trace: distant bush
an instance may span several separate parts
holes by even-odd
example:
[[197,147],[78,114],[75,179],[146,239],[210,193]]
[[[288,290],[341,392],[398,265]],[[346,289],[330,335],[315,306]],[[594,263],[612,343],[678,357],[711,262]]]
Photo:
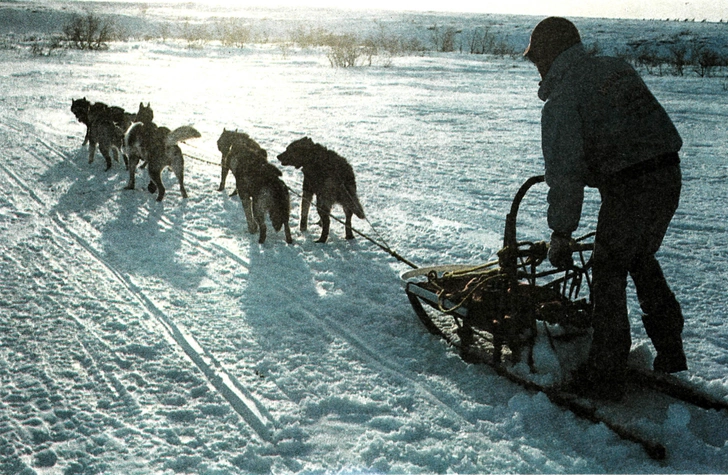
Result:
[[383,24],[377,22],[378,28],[377,32],[369,36],[363,43],[374,52],[372,54],[383,55],[389,57],[421,52],[426,49],[420,40],[415,37],[407,39],[399,35],[390,34]]
[[297,26],[294,30],[289,32],[290,41],[302,48],[329,46],[332,44],[332,39],[335,35],[323,28],[318,27],[314,28],[310,27],[307,29],[303,26]]
[[431,32],[431,39],[434,45],[436,51],[445,53],[456,51],[456,42],[457,36],[463,31],[452,26],[443,27],[435,24],[427,29]]
[[182,26],[181,36],[187,43],[188,48],[202,48],[211,38],[207,28],[205,24],[198,24],[192,23],[186,19]]
[[250,25],[246,24],[244,20],[240,18],[221,19],[217,24],[218,35],[222,44],[226,46],[233,46],[241,48],[252,41],[253,35],[252,29]]
[[719,54],[718,52],[711,48],[705,46],[701,46],[694,51],[694,63],[693,70],[701,77],[709,77],[718,69],[728,65],[728,58]]
[[167,22],[163,22],[158,25],[158,30],[159,36],[164,43],[168,38],[172,37],[173,26],[172,23]]
[[478,27],[466,34],[463,40],[466,44],[470,54],[483,54],[499,56],[514,56],[519,53],[507,42],[501,39],[492,32],[490,26]]
[[89,12],[86,16],[74,16],[63,28],[63,38],[67,46],[73,48],[81,50],[99,50],[108,48],[108,42],[112,41],[114,36],[114,24],[109,20],[104,20]]
[[32,40],[30,48],[30,51],[33,56],[52,56],[64,52],[65,50],[62,37],[53,34],[49,39],[37,38]]
[[683,76],[684,74],[685,67],[689,64],[688,59],[688,47],[683,43],[674,43],[669,49],[670,58],[669,56],[671,66],[674,68],[674,73],[679,76]]
[[343,68],[356,66],[357,61],[362,54],[363,50],[362,46],[358,39],[353,35],[349,34],[335,35],[329,38],[329,49],[327,56],[332,67],[341,67]]
[[677,35],[667,39],[652,41],[640,41],[629,44],[629,49],[620,52],[619,56],[631,62],[637,67],[645,68],[648,74],[655,74],[662,75],[666,73],[682,76],[691,71],[696,73],[700,77],[707,77],[716,75],[719,70],[728,66],[728,58],[725,52],[714,46],[710,46],[706,40],[686,32],[682,32]]

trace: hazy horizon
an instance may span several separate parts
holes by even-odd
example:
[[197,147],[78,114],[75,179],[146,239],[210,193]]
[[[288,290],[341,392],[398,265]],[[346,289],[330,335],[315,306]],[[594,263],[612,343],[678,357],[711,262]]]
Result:
[[[475,3],[470,0],[453,0],[446,2],[435,0],[370,0],[364,5],[338,0],[275,0],[271,1],[257,0],[198,0],[193,3],[239,7],[319,7],[358,10],[425,11],[471,13],[516,14],[542,16],[588,17],[593,18],[678,20],[713,21],[728,21],[728,3],[724,0],[694,0],[690,1],[678,0],[654,0],[639,2],[628,0],[614,0],[610,2],[569,0],[513,0],[509,2],[486,1]],[[148,3],[142,0],[99,0],[103,1]],[[182,3],[175,0],[158,0],[149,3]],[[87,0],[69,0],[70,4]]]

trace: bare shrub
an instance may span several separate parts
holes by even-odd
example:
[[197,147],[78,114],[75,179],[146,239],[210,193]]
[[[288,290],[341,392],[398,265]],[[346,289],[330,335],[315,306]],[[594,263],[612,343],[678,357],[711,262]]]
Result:
[[219,38],[223,45],[228,46],[234,46],[239,48],[243,48],[248,43],[252,41],[253,34],[250,25],[246,24],[244,20],[240,18],[229,18],[220,20],[217,24]]
[[69,47],[81,50],[99,50],[108,48],[108,42],[113,39],[114,29],[113,23],[108,20],[104,20],[89,12],[86,16],[74,16],[63,28],[64,40]]
[[493,49],[496,41],[496,37],[491,31],[489,26],[477,27],[469,34],[467,41],[469,48],[469,52],[472,54],[485,54]]
[[188,48],[202,48],[210,39],[206,26],[203,24],[197,24],[191,23],[187,19],[182,26],[182,37],[187,43]]
[[645,68],[648,74],[656,74],[661,76],[663,73],[663,67],[668,64],[670,60],[664,50],[656,46],[656,45],[645,42],[641,42],[632,44],[633,50],[631,54],[634,62],[635,66]]
[[670,63],[674,69],[674,73],[679,76],[683,76],[685,67],[689,65],[688,56],[688,48],[683,42],[677,42],[669,48],[670,56]]
[[290,41],[302,48],[326,46],[330,46],[334,35],[327,30],[319,27],[313,28],[309,26],[307,30],[304,25],[300,25],[293,30],[289,32]]
[[64,51],[63,39],[59,35],[54,35],[47,39],[43,39],[41,38],[33,40],[30,47],[30,51],[33,56],[43,57],[44,56],[52,56]]
[[699,77],[709,77],[713,75],[714,71],[728,64],[728,58],[722,56],[717,52],[715,50],[704,45],[698,45],[693,52],[694,59],[693,60],[693,69]]
[[374,50],[375,54],[385,53],[391,56],[400,55],[403,51],[401,37],[389,33],[383,24],[376,22],[378,27],[377,32],[369,37],[365,42],[365,44]]
[[159,24],[158,28],[159,34],[162,40],[162,42],[166,42],[166,40],[172,36],[172,23],[168,22],[164,22]]
[[436,51],[441,52],[451,52],[455,51],[455,47],[457,36],[463,31],[451,26],[443,27],[436,25],[428,28],[431,33],[431,39],[434,44]]
[[355,67],[358,59],[361,55],[363,51],[361,44],[355,36],[350,34],[343,34],[341,35],[335,35],[329,38],[329,50],[327,55],[332,67]]
[[385,66],[391,66],[393,57],[424,51],[426,49],[417,37],[408,38],[390,33],[383,24],[377,21],[378,30],[374,33],[369,35],[363,42],[362,53],[366,57],[366,61],[371,66],[374,56],[378,56],[381,64]]

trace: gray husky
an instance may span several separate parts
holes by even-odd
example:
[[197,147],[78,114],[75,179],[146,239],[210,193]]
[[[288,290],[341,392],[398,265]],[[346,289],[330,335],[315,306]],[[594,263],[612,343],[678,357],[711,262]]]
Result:
[[[231,157],[231,168],[236,178],[236,183],[241,199],[246,191],[252,195],[252,208],[253,216],[259,230],[259,243],[264,243],[267,235],[266,215],[268,215],[275,231],[279,231],[283,227],[287,244],[293,243],[289,224],[290,214],[290,200],[288,188],[285,183],[281,180],[282,172],[273,164],[266,162],[253,167],[248,167],[244,173],[240,171],[242,167],[238,166],[237,157]],[[241,190],[244,185],[247,190]]]
[[114,122],[109,112],[108,107],[103,104],[96,103],[90,107],[88,115],[89,123],[87,137],[89,145],[88,154],[88,160],[89,164],[93,163],[97,145],[106,162],[106,170],[110,169],[112,165],[112,152],[115,161],[119,162],[120,149],[122,145],[124,135],[124,131]]
[[87,129],[83,144],[89,143],[89,163],[93,162],[97,145],[107,164],[106,171],[111,167],[112,155],[117,162],[122,146],[124,133],[131,124],[134,118],[133,114],[125,112],[121,107],[109,106],[101,102],[92,103],[85,98],[79,99],[73,99],[71,109],[78,121],[86,125]]
[[135,171],[141,160],[147,165],[150,181],[148,188],[150,193],[158,192],[157,201],[161,201],[164,197],[166,191],[161,178],[161,173],[167,166],[171,167],[179,182],[182,197],[187,199],[187,193],[184,186],[184,160],[181,150],[177,144],[182,141],[202,136],[197,130],[190,126],[182,126],[172,131],[165,127],[159,127],[153,123],[153,112],[148,103],[146,107],[140,103],[139,111],[136,116],[137,121],[130,126],[124,137],[123,150],[128,163],[129,173],[129,181],[125,189],[135,189]]
[[277,156],[281,164],[301,168],[303,173],[303,193],[301,207],[300,227],[301,231],[306,231],[309,211],[313,196],[316,195],[316,207],[322,223],[322,233],[317,242],[323,243],[327,241],[330,225],[330,212],[333,205],[337,203],[341,204],[345,213],[346,240],[354,238],[351,226],[352,214],[364,220],[365,215],[357,195],[354,171],[347,161],[336,153],[319,144],[314,143],[310,138],[306,137],[291,143],[283,153]]
[[[262,163],[267,162],[267,152],[254,140],[247,134],[243,132],[228,130],[224,129],[217,141],[217,147],[221,154],[221,181],[217,191],[224,191],[227,175],[231,171],[230,162],[230,158],[236,154],[245,162]],[[237,188],[230,196],[238,195]]]
[[244,133],[236,131],[227,131],[224,129],[216,144],[222,155],[221,165],[222,173],[219,191],[224,190],[227,173],[231,170],[236,180],[236,192],[232,194],[238,194],[241,200],[249,232],[253,234],[258,232],[257,223],[253,211],[253,184],[251,180],[252,176],[259,171],[264,164],[268,163],[266,150],[260,147],[257,142]]

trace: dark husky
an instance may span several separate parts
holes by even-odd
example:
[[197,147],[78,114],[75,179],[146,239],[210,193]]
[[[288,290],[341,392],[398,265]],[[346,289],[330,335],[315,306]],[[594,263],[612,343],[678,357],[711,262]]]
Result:
[[113,151],[114,158],[117,162],[122,144],[124,131],[130,126],[133,120],[133,114],[127,113],[120,107],[110,106],[100,102],[92,103],[85,98],[72,100],[71,110],[79,122],[84,123],[87,127],[86,133],[83,144],[89,143],[89,163],[93,162],[97,145],[101,153],[106,160],[107,170],[111,167],[111,156]]
[[110,169],[112,165],[112,152],[115,160],[119,162],[119,156],[123,141],[124,131],[113,119],[111,110],[108,106],[102,103],[95,103],[89,107],[88,116],[89,124],[87,132],[87,137],[89,145],[88,155],[89,159],[89,163],[93,163],[97,145],[100,152],[106,161],[106,170]]
[[310,138],[305,137],[290,144],[285,151],[277,157],[283,165],[290,165],[302,169],[304,177],[303,184],[303,193],[301,205],[300,230],[306,232],[309,211],[313,196],[316,195],[316,207],[322,223],[322,233],[317,242],[326,242],[328,237],[330,225],[330,212],[333,205],[337,203],[341,204],[345,213],[346,239],[354,239],[351,227],[352,214],[364,220],[365,215],[356,193],[355,175],[351,166],[343,157],[321,145],[314,143]]
[[[267,162],[267,153],[248,134],[241,132],[223,129],[221,136],[217,139],[217,147],[221,154],[221,181],[217,191],[223,191],[225,187],[226,179],[230,170],[229,161],[230,155],[247,149],[263,151],[263,162]],[[250,160],[258,161],[258,154],[247,154],[246,158]],[[230,196],[238,195],[237,188]]]
[[224,130],[216,143],[222,155],[221,165],[222,171],[221,182],[218,190],[223,190],[228,172],[232,171],[236,179],[236,193],[240,196],[250,234],[258,232],[257,223],[253,213],[253,194],[251,176],[259,171],[262,166],[267,163],[267,152],[256,142],[245,133],[234,131]]
[[153,123],[153,112],[149,104],[145,107],[141,102],[136,117],[138,122],[133,123],[125,134],[123,147],[126,161],[128,159],[129,181],[125,189],[135,189],[135,170],[141,161],[147,164],[150,181],[148,188],[150,193],[158,192],[157,201],[161,201],[164,197],[166,191],[161,178],[161,173],[167,166],[171,167],[179,182],[182,197],[187,199],[187,193],[184,186],[184,158],[177,143],[192,138],[196,138],[201,136],[197,130],[190,126],[183,126],[172,131],[165,127],[159,127]]
[[88,141],[88,129],[90,125],[90,121],[88,115],[91,104],[84,96],[82,99],[72,99],[71,111],[75,116],[79,122],[83,123],[87,127],[85,137],[82,145],[86,145]]
[[290,211],[290,200],[288,188],[280,178],[283,174],[275,165],[265,162],[254,166],[240,167],[239,156],[232,156],[230,160],[230,167],[236,179],[236,185],[239,191],[238,193],[245,207],[244,195],[249,192],[252,197],[252,211],[255,222],[259,230],[259,243],[264,243],[267,235],[267,227],[265,221],[267,213],[276,232],[283,227],[285,234],[285,240],[289,245],[293,242],[289,225]]

